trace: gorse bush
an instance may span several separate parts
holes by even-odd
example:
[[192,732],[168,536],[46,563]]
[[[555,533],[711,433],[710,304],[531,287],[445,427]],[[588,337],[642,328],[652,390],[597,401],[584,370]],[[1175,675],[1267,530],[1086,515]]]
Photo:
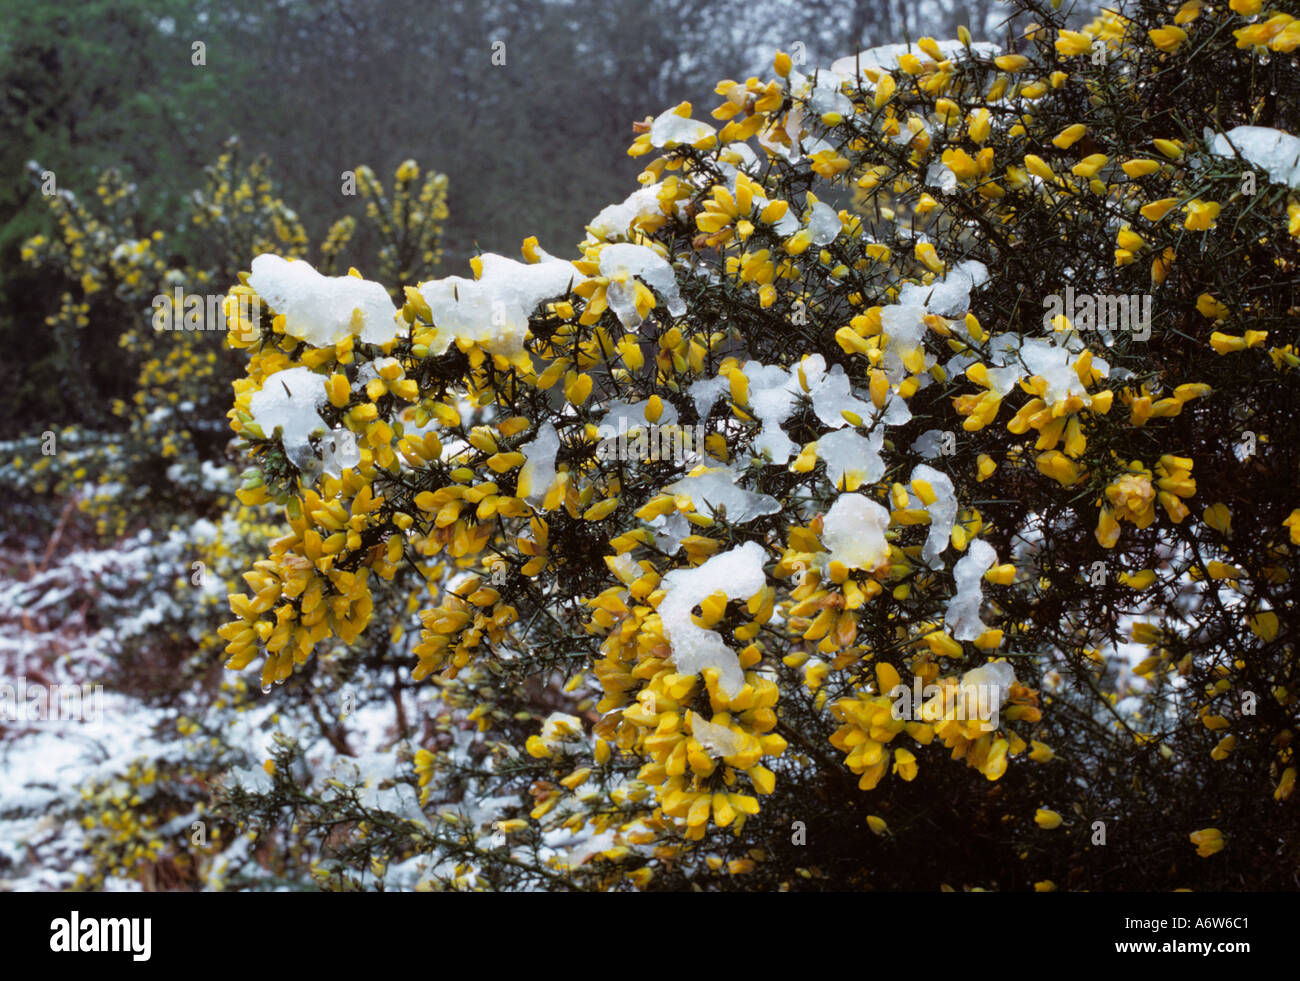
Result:
[[[684,103],[637,123],[629,155],[646,162],[638,188],[594,217],[573,254],[526,239],[519,258],[478,254],[468,276],[435,277],[447,181],[404,162],[388,192],[365,167],[354,172],[367,222],[338,221],[312,257],[300,219],[278,199],[263,160],[245,164],[233,143],[192,198],[184,250],[133,224],[132,187],[108,173],[92,206],[64,193],[51,200],[59,231],[24,250],[63,284],[50,324],[78,369],[77,397],[112,408],[96,424],[59,430],[54,456],[27,439],[0,476],[25,490],[79,494],[104,535],[139,531],[102,579],[104,616],[147,594],[114,650],[113,688],[149,688],[155,731],[126,770],[99,774],[57,812],[80,823],[89,864],[76,885],[95,888],[135,874],[150,888],[497,889],[1236,889],[1295,885],[1296,549],[1300,544],[1297,311],[1300,306],[1300,11],[1292,4],[1137,1],[1081,26],[1051,4],[1014,0],[1020,29],[1000,45],[928,39],[861,52],[815,70],[777,52],[770,79],[723,80],[705,113]],[[223,292],[221,331],[154,330],[176,287],[186,294]],[[360,240],[365,276],[342,258]]]
[[[778,53],[771,80],[722,81],[710,124],[684,103],[640,124],[630,154],[650,158],[637,191],[594,218],[572,261],[525,241],[522,262],[487,253],[472,260],[473,275],[407,283],[398,308],[379,285],[263,254],[235,291],[261,297],[261,321],[232,323],[231,340],[250,355],[230,418],[253,464],[239,499],[283,505],[289,528],[249,570],[223,630],[229,669],[258,669],[265,691],[305,669],[326,642],[367,647],[404,629],[378,610],[395,593],[422,624],[402,669],[444,695],[411,756],[425,810],[386,817],[339,784],[326,800],[299,785],[312,775],[280,765],[274,788],[231,801],[274,825],[277,806],[362,829],[325,847],[321,880],[356,887],[395,861],[415,861],[424,882],[469,887],[793,887],[1214,888],[1292,884],[1297,687],[1294,592],[1300,523],[1294,417],[1300,204],[1296,138],[1300,20],[1256,0],[1213,5],[1140,2],[1072,31],[1053,7],[1021,0],[1034,22],[1004,50],[960,40],[873,50],[805,75]],[[696,459],[669,450],[682,425],[705,431]]]

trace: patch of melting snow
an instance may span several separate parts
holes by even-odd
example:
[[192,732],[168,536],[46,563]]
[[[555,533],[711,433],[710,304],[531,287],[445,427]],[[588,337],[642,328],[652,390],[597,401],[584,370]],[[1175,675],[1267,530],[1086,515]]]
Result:
[[398,333],[397,309],[382,284],[352,276],[331,277],[322,275],[304,260],[290,260],[271,254],[262,254],[253,259],[247,284],[279,314],[285,316],[285,333],[318,347],[331,346],[356,333],[365,343],[382,344],[392,340]]
[[696,568],[672,570],[664,578],[665,595],[658,609],[665,636],[670,642],[674,664],[681,675],[697,675],[710,666],[719,672],[719,688],[730,697],[738,694],[744,684],[744,675],[737,656],[717,632],[699,627],[692,619],[692,608],[713,593],[723,593],[730,599],[747,598],[760,590],[767,580],[762,567],[767,556],[761,545],[748,541],[743,545],[715,555]]
[[1226,157],[1240,156],[1250,163],[1265,170],[1272,182],[1282,184],[1294,189],[1300,189],[1300,138],[1271,127],[1249,126],[1238,126],[1224,134],[1213,134],[1210,143],[1211,154]]

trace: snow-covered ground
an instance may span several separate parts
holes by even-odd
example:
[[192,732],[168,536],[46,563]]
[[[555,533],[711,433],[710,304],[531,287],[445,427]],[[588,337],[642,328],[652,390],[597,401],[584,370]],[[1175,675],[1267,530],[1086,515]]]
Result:
[[[92,837],[103,830],[89,830],[81,823],[104,812],[104,798],[130,801],[122,809],[147,811],[154,793],[175,794],[178,785],[146,779],[128,784],[123,776],[136,764],[137,772],[175,770],[214,755],[211,730],[183,738],[177,728],[189,712],[218,728],[227,775],[256,791],[275,731],[299,739],[314,770],[331,773],[339,757],[302,705],[290,705],[274,691],[245,711],[208,712],[209,697],[182,690],[169,708],[153,703],[145,688],[140,693],[117,690],[112,671],[127,642],[151,630],[188,627],[178,633],[183,648],[207,621],[183,606],[190,589],[168,589],[174,574],[188,567],[185,545],[144,532],[110,549],[68,551],[50,557],[4,549],[0,567],[9,571],[0,581],[0,891],[63,890],[93,871]],[[363,754],[392,746],[392,705],[367,703],[363,692],[348,717],[347,738],[353,750]],[[170,819],[144,836],[185,842],[207,796],[195,788]],[[246,855],[247,846],[238,839],[204,870],[203,885],[217,885],[225,868]],[[142,880],[109,876],[101,888],[139,890]],[[73,689],[86,693],[79,716],[66,710],[77,703],[56,696]],[[195,600],[212,589],[212,578],[193,589]]]
[[[108,780],[140,756],[163,756],[168,750],[151,735],[163,714],[128,695],[105,690],[82,702],[82,718],[51,718],[47,702],[29,701],[29,694],[66,690],[66,686],[98,685],[111,659],[114,631],[92,629],[89,615],[92,602],[86,591],[97,575],[132,561],[130,548],[117,552],[69,552],[42,568],[43,555],[5,552],[5,565],[25,578],[0,578],[0,890],[50,890],[67,888],[89,867],[84,854],[85,832],[72,813],[79,805],[83,788]],[[131,888],[132,883],[109,883],[108,887]]]

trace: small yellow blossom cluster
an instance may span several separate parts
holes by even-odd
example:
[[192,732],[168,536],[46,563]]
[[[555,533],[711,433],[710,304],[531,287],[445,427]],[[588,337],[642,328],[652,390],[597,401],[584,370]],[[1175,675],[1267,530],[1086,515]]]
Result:
[[[1008,759],[1022,754],[1029,744],[1014,730],[999,728],[999,717],[1033,724],[1042,719],[1035,692],[1019,684],[1011,684],[1005,693],[1007,707],[994,706],[987,695],[978,690],[979,682],[952,676],[938,679],[938,664],[923,658],[913,664],[916,679],[935,693],[914,707],[896,668],[883,661],[875,667],[875,688],[857,691],[856,696],[831,703],[831,713],[842,724],[829,741],[847,755],[845,765],[860,778],[859,787],[871,791],[890,772],[903,781],[912,781],[918,775],[918,762],[914,751],[890,745],[898,735],[907,734],[917,746],[929,746],[937,738],[954,759],[961,759],[993,782],[1006,772]],[[1031,758],[1042,763],[1051,757],[1050,750],[1035,740]]]
[[1139,528],[1147,528],[1155,518],[1155,505],[1159,503],[1173,523],[1178,524],[1190,514],[1182,499],[1192,497],[1196,491],[1195,481],[1191,476],[1193,460],[1166,454],[1157,463],[1154,474],[1139,461],[1132,461],[1121,475],[1106,486],[1095,536],[1103,547],[1112,549],[1120,537],[1120,521],[1127,521]]

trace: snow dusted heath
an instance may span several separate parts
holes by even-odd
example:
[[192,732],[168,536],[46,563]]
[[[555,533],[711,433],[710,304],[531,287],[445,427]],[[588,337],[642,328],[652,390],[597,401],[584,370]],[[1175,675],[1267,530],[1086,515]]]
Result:
[[[1175,565],[1166,577],[1124,574],[1156,609],[1203,609],[1263,657],[1279,628],[1246,595],[1278,608],[1284,574],[1190,556],[1194,544],[1229,554],[1235,543],[1228,462],[1208,467],[1215,497],[1193,508],[1209,447],[1189,422],[1235,411],[1217,396],[1235,357],[1284,378],[1300,358],[1252,327],[1282,299],[1239,287],[1197,250],[1247,221],[1251,236],[1292,248],[1300,234],[1284,135],[1230,140],[1278,185],[1263,208],[1232,197],[1219,136],[1200,147],[1154,130],[1140,154],[1102,113],[1098,86],[1140,86],[1151,64],[1184,56],[1176,32],[1143,35],[1113,12],[1072,33],[1045,11],[1017,54],[959,41],[872,50],[804,76],[779,54],[770,80],[722,81],[710,124],[685,103],[639,124],[631,156],[652,155],[633,194],[595,215],[571,259],[554,257],[529,238],[517,260],[489,253],[471,259],[471,274],[403,284],[400,309],[375,282],[319,275],[304,262],[259,255],[244,286],[268,307],[231,415],[256,465],[246,498],[283,504],[289,529],[247,573],[222,633],[233,670],[261,660],[263,685],[285,681],[332,636],[350,645],[391,630],[373,611],[395,594],[423,626],[407,660],[414,679],[489,690],[465,721],[501,733],[490,801],[470,821],[498,846],[535,827],[554,870],[608,861],[599,884],[644,886],[704,857],[766,821],[765,798],[839,793],[838,748],[860,791],[897,795],[900,819],[919,806],[903,787],[933,767],[938,795],[1024,767],[1027,786],[1072,787],[1033,771],[1064,756],[1037,737],[1064,731],[1038,702],[1050,678],[1056,704],[1099,721],[1072,744],[1074,766],[1084,766],[1093,740],[1162,745],[1153,717],[1098,691],[1094,665],[1121,644],[1107,601],[1061,591],[1084,560]],[[1141,344],[1134,330],[1099,340],[1069,303],[1049,317],[1023,298],[1051,283],[1088,283],[1088,297],[1150,296],[1139,326],[1177,329],[1186,349]],[[1240,683],[1236,666],[1186,656],[1177,666],[1205,729],[1233,728],[1237,714],[1215,702]],[[695,454],[608,452],[609,434],[647,427],[701,427]],[[530,681],[565,708],[521,738],[504,706]],[[1207,581],[1252,585],[1227,605],[1175,602],[1160,589],[1197,591]],[[1257,531],[1267,548],[1283,549],[1297,526],[1291,506]],[[414,763],[427,796],[437,789],[443,749],[421,748]],[[1078,67],[1096,39],[1131,72]],[[323,441],[351,433],[356,454],[322,467]],[[1180,647],[1153,627],[1133,634],[1167,661]],[[891,692],[936,692],[907,716],[894,713]],[[765,860],[748,853],[724,866],[743,875]],[[1293,716],[1296,698],[1277,676],[1279,706]],[[1033,820],[1007,813],[998,827],[1031,829]],[[1210,17],[1193,2],[1178,16],[1192,22]],[[1275,771],[1290,755],[1260,749]],[[1062,688],[1064,670],[1089,684]],[[1141,102],[1129,91],[1105,104]]]

